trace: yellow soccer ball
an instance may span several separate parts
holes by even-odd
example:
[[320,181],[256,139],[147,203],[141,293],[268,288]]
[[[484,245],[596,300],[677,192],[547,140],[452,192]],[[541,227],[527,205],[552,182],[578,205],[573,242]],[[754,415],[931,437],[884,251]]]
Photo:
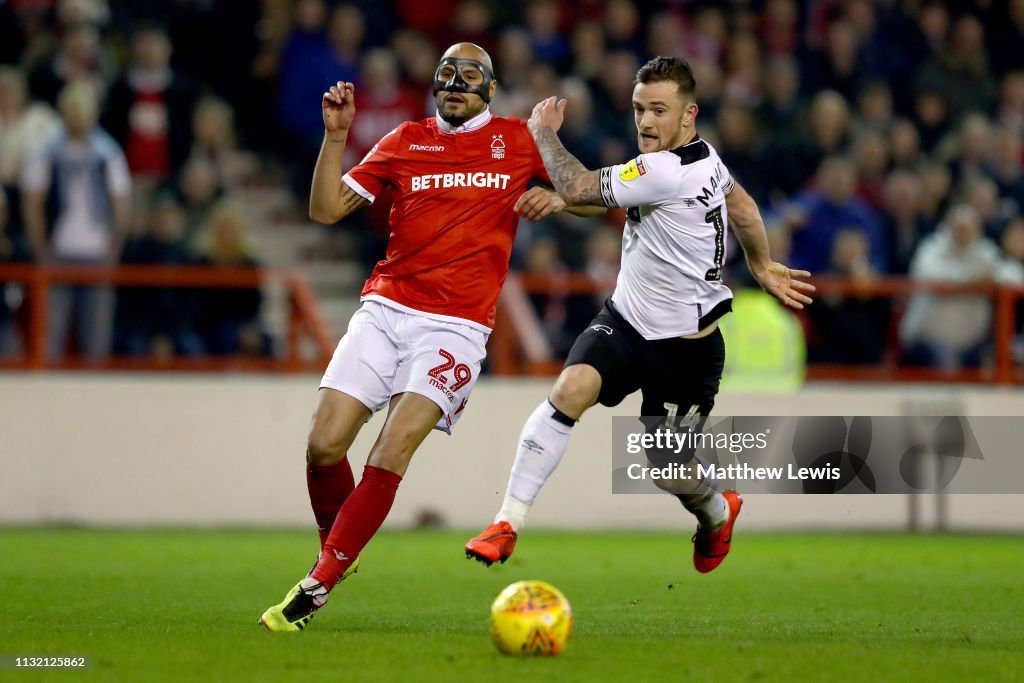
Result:
[[565,648],[572,630],[572,611],[569,602],[557,588],[547,582],[536,580],[526,580],[511,584],[498,595],[491,608],[490,633],[495,646],[504,654],[523,655],[556,655]]

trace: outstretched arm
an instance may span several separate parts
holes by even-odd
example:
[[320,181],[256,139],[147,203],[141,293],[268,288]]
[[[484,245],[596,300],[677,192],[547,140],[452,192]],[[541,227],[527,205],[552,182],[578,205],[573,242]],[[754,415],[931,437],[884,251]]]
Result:
[[726,204],[730,221],[737,239],[744,251],[748,267],[762,288],[786,306],[796,309],[802,309],[804,305],[812,303],[812,299],[807,294],[815,291],[815,286],[794,278],[805,278],[811,276],[808,271],[790,269],[786,266],[771,260],[764,224],[756,203],[737,182],[733,190],[726,197]]
[[557,136],[557,131],[562,123],[566,100],[561,100],[551,97],[537,104],[528,122],[528,128],[533,136],[545,166],[557,192],[568,205],[576,207],[591,206],[606,206],[600,191],[600,172],[589,170],[564,148]]
[[558,193],[544,187],[536,186],[527,190],[516,202],[514,210],[528,220],[537,221],[551,214],[564,211],[580,217],[592,217],[602,215],[607,212],[604,207],[592,206],[569,206]]
[[355,113],[354,98],[354,87],[352,83],[338,82],[322,97],[322,111],[325,128],[325,134],[313,176],[310,198],[309,215],[312,220],[326,224],[335,223],[369,202],[340,180],[342,176],[342,162],[349,130]]

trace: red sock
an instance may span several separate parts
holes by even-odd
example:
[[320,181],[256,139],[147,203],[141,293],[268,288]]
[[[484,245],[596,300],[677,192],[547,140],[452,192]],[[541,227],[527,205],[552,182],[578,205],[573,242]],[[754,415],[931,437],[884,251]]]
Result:
[[311,574],[313,578],[323,583],[329,591],[335,585],[379,528],[392,507],[401,479],[399,475],[387,470],[368,465],[364,469],[363,478],[339,511],[328,538],[323,547],[320,559]]
[[306,470],[307,484],[311,505],[318,528],[321,548],[326,541],[339,510],[355,487],[354,477],[347,456],[337,463],[328,465],[308,464]]

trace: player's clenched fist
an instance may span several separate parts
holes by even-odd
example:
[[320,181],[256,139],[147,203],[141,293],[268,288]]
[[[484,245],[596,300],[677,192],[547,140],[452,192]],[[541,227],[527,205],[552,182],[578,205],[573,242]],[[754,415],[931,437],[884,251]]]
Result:
[[528,220],[537,221],[551,214],[559,212],[565,209],[566,205],[563,199],[555,192],[539,187],[533,187],[526,191],[517,201],[514,207],[515,211]]
[[343,82],[339,81],[324,93],[322,101],[322,111],[325,129],[328,133],[337,132],[345,132],[350,128],[355,113],[354,96],[354,85],[350,82]]

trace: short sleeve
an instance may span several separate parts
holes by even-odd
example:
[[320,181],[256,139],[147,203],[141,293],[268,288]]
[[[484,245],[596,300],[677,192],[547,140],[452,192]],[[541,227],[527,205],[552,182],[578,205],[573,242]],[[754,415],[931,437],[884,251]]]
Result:
[[342,180],[355,192],[372,203],[384,188],[393,181],[392,161],[400,148],[402,133],[407,123],[403,123],[382,138],[367,154],[359,163],[343,176]]
[[600,173],[600,190],[605,204],[610,207],[635,207],[656,204],[672,199],[676,196],[679,184],[679,161],[675,155],[662,153],[640,155],[627,163],[601,168]]

